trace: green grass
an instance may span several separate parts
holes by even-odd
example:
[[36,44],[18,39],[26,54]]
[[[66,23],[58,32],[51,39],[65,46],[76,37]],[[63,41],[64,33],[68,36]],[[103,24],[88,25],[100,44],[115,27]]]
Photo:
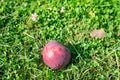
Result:
[[[63,0],[35,0],[37,1],[31,0],[1,0],[0,3],[0,79],[5,80],[119,80],[120,78],[120,1],[118,0],[69,0],[71,1]],[[69,65],[59,70],[53,70],[46,66],[43,62],[41,54],[42,49],[44,45],[51,40],[56,40],[64,45],[69,48],[72,53],[72,59]],[[106,33],[106,37],[101,39],[95,38],[90,38],[90,32],[95,29],[104,29]],[[38,15],[39,21],[35,22],[30,19],[31,15],[35,13]],[[65,12],[62,13],[60,12],[62,7],[65,7]],[[47,9],[51,7],[51,10]]]

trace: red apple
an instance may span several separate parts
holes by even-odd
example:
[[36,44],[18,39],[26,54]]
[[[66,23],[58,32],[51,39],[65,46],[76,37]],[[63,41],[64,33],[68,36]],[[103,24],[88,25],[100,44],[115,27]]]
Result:
[[44,63],[48,66],[53,69],[59,69],[65,66],[69,63],[71,58],[71,54],[68,48],[67,48],[58,42],[56,41],[51,41],[47,44],[46,44],[44,48],[43,47],[42,55]]

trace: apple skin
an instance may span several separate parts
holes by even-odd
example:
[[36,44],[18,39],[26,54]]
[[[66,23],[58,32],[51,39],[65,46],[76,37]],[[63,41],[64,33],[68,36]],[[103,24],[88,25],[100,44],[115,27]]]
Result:
[[65,66],[69,63],[71,58],[71,54],[68,48],[67,48],[58,42],[56,41],[51,41],[47,44],[46,44],[44,48],[43,47],[42,55],[44,63],[48,66],[53,69],[59,69]]

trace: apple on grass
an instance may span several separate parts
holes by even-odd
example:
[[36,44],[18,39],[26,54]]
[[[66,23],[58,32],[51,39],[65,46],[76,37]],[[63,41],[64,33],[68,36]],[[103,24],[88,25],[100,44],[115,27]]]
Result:
[[43,47],[42,55],[44,63],[48,66],[53,69],[59,69],[65,66],[69,63],[71,58],[71,54],[68,48],[67,48],[58,42],[56,41],[51,41],[47,44],[46,44],[44,48]]

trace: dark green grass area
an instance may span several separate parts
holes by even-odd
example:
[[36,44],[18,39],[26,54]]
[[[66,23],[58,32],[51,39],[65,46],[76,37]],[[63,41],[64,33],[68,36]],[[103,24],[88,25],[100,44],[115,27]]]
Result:
[[[40,0],[0,0],[0,79],[5,80],[119,80],[120,78],[120,1],[118,0],[68,0]],[[65,67],[59,70],[53,70],[46,66],[43,62],[41,52],[44,45],[51,40],[56,40],[58,41],[70,49],[72,56],[71,62]],[[95,29],[104,29],[106,33],[105,38],[90,38],[90,32]],[[31,21],[31,15],[35,13],[38,15],[38,21]],[[61,12],[61,7],[65,7],[65,11]]]

